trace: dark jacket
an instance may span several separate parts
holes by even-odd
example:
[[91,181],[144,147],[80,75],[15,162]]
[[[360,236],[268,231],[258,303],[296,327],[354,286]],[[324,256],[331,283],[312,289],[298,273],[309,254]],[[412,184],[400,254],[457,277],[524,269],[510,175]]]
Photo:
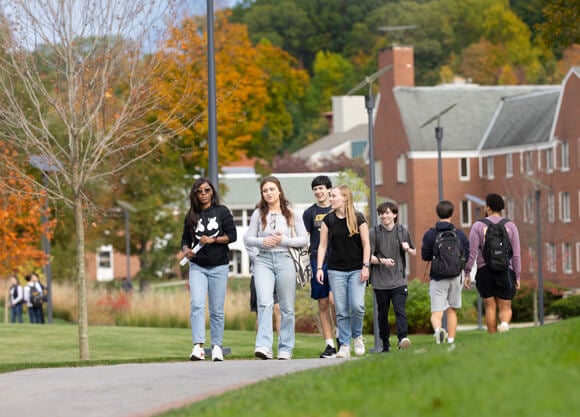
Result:
[[[459,229],[456,229],[452,223],[438,221],[434,227],[426,231],[423,237],[421,252],[421,259],[428,262],[433,260],[433,253],[436,237],[438,232],[446,230],[456,230],[457,235],[462,243],[465,260],[467,260],[469,255],[469,241],[464,232]],[[429,278],[437,280],[442,279],[442,277],[436,276],[431,270]]]
[[[191,248],[197,244],[203,235],[214,237],[226,235],[231,243],[237,240],[237,232],[233,217],[229,209],[224,205],[210,207],[199,214],[199,219],[196,225],[192,224],[188,216],[185,217],[181,243],[181,247],[186,246]],[[229,264],[229,248],[227,244],[208,244],[203,247],[190,261],[202,267],[209,267]]]

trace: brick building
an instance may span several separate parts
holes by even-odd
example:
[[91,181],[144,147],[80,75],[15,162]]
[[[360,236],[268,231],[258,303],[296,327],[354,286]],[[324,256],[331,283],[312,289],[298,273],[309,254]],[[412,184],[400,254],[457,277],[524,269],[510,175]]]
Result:
[[[479,86],[468,84],[457,84],[432,87],[414,87],[413,47],[395,46],[381,51],[379,58],[379,69],[392,64],[391,69],[379,78],[380,99],[374,128],[376,189],[379,202],[390,198],[400,205],[400,221],[409,227],[416,245],[420,248],[423,233],[436,221],[435,206],[438,200],[438,157],[435,126],[443,127],[442,158],[443,198],[455,203],[454,223],[468,234],[471,223],[483,215],[482,201],[489,192],[503,195],[506,200],[506,215],[518,225],[521,237],[522,261],[522,278],[527,285],[535,285],[538,275],[538,208],[540,225],[543,280],[572,288],[580,288],[580,152],[580,67],[572,68],[560,85],[538,86]],[[418,256],[409,260],[410,276],[425,279],[426,264]],[[454,105],[452,109],[425,127],[421,127],[427,120]]]

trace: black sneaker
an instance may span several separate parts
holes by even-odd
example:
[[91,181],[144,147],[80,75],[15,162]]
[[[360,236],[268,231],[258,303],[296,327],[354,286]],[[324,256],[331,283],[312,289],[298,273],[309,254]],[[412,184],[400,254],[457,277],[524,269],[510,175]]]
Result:
[[329,345],[327,345],[323,353],[321,355],[320,353],[320,358],[336,358],[336,354],[337,352],[335,348]]

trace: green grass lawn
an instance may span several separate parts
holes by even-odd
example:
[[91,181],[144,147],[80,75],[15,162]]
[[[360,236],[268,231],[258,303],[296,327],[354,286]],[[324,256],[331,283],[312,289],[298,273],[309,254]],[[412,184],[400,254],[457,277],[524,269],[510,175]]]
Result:
[[[369,354],[362,358],[345,361],[338,366],[312,370],[268,380],[167,413],[162,416],[218,416],[223,417],[249,415],[253,417],[304,416],[354,417],[363,416],[467,416],[471,417],[538,416],[546,417],[576,415],[580,409],[580,398],[577,394],[580,383],[580,318],[534,328],[516,328],[505,334],[490,335],[478,330],[460,332],[453,350],[447,345],[435,345],[431,335],[412,335],[413,346],[408,351],[397,351],[387,354]],[[175,329],[91,326],[89,331],[91,362],[78,362],[77,326],[57,324],[42,326],[26,324],[22,325],[0,325],[0,372],[36,367],[80,366],[126,362],[187,361],[191,343],[189,329]],[[232,354],[225,359],[253,359],[254,331],[225,331],[225,345],[232,348]],[[295,358],[315,358],[322,349],[321,336],[297,334]],[[373,347],[373,338],[367,335],[367,347]]]

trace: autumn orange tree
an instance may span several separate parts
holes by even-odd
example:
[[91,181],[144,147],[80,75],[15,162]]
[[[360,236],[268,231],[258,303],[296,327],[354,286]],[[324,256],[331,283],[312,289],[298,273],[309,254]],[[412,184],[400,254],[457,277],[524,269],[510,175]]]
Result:
[[[12,274],[30,270],[36,267],[43,266],[47,261],[45,253],[38,247],[44,232],[50,238],[55,221],[53,220],[43,223],[41,219],[45,209],[42,197],[36,194],[28,182],[23,180],[5,165],[0,165],[0,276]],[[10,158],[14,158],[14,152],[4,144],[0,142],[0,153]]]
[[[238,159],[241,155],[249,153],[258,156],[270,158],[281,148],[284,139],[293,129],[292,118],[286,107],[287,103],[297,102],[304,95],[308,79],[305,71],[299,69],[295,60],[278,48],[265,44],[254,47],[250,42],[245,25],[228,23],[228,11],[216,12],[215,55],[217,103],[218,157],[220,166]],[[201,80],[200,86],[205,86],[207,81],[207,42],[204,19],[189,16],[172,28],[170,37],[159,55],[172,76],[161,80],[156,86],[158,94],[170,108],[185,94],[193,98],[179,107],[179,111],[172,116],[162,113],[159,117],[170,119],[169,127],[182,130],[180,135],[184,149],[184,159],[191,167],[206,168],[208,159],[207,132],[208,124],[204,121],[207,114],[207,90],[198,86],[188,87],[188,80]],[[184,127],[200,114],[204,115],[201,123]]]

